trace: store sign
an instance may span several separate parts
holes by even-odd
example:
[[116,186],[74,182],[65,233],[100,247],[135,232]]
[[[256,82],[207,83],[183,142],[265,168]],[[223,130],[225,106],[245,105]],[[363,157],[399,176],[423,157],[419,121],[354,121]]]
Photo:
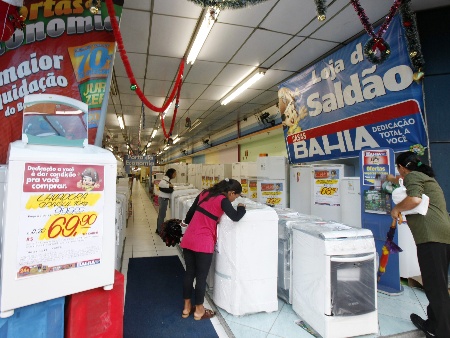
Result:
[[17,278],[21,278],[69,269],[79,268],[95,264],[100,264],[102,253],[104,193],[104,167],[97,165],[84,165],[41,163],[25,163],[23,187],[21,201],[23,210],[20,214],[18,242],[17,269]]
[[363,56],[363,47],[369,36],[364,35],[283,84],[279,88],[279,108],[282,115],[287,151],[291,164],[340,158],[358,157],[361,149],[390,147],[396,151],[408,150],[411,145],[418,144],[427,145],[426,133],[422,116],[423,106],[422,85],[413,81],[413,75],[400,18],[396,15],[384,37],[391,47],[391,56],[381,65],[373,65]]
[[124,158],[125,171],[128,173],[132,173],[131,172],[132,167],[139,167],[143,166],[147,167],[152,166],[155,164],[155,160],[154,156],[148,155],[125,155]]
[[[13,36],[6,43],[0,42],[0,163],[5,163],[9,142],[21,139],[23,100],[26,95],[42,93],[64,95],[84,102],[89,105],[89,143],[94,144],[100,116],[107,113],[102,110],[103,100],[108,97],[107,86],[107,79],[112,70],[115,42],[106,5],[102,2],[101,14],[95,15],[90,14],[91,0],[74,1],[58,0],[28,0],[21,9],[21,14],[26,18],[24,31],[16,30]],[[116,15],[120,18],[123,0],[114,0]]]

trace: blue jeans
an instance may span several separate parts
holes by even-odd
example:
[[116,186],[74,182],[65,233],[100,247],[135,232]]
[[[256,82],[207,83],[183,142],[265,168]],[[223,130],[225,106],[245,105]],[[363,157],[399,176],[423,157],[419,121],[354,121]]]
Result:
[[159,208],[157,222],[157,228],[158,232],[161,231],[161,226],[164,222],[164,220],[166,216],[167,209],[169,201],[169,198],[166,198],[158,197]]

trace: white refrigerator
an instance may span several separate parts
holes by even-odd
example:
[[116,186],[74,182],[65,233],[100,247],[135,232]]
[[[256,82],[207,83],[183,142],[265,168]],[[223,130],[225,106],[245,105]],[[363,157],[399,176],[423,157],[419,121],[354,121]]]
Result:
[[311,165],[299,165],[290,167],[290,208],[291,208],[300,213],[310,215],[311,213],[311,201],[312,197],[311,190],[311,185],[312,181],[311,178],[313,170]]
[[257,178],[257,198],[259,203],[265,204],[274,207],[278,207],[285,208],[289,207],[289,184],[288,165],[287,158],[280,156],[268,156],[266,157],[258,157],[256,162]]

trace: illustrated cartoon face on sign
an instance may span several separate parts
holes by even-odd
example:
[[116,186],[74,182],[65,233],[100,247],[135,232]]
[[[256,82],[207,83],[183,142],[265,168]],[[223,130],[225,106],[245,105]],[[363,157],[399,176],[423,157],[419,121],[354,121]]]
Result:
[[83,178],[77,183],[77,188],[82,188],[87,191],[90,191],[95,188],[99,188],[100,186],[99,181],[99,177],[97,171],[92,168],[87,168],[79,175]]
[[302,130],[299,124],[300,121],[308,116],[308,112],[305,106],[303,106],[298,110],[296,109],[295,104],[297,98],[300,94],[298,87],[293,93],[289,88],[283,87],[278,92],[279,104],[278,104],[284,130],[288,129],[287,130],[287,134],[289,135],[297,133]]

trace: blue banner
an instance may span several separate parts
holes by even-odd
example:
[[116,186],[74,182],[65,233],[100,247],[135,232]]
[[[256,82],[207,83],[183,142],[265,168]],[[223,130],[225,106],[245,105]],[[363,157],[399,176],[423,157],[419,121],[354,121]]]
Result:
[[422,116],[423,106],[422,85],[413,81],[413,73],[406,45],[406,40],[400,18],[396,16],[383,37],[390,46],[390,56],[384,63],[377,65],[370,63],[363,55],[364,44],[369,40],[369,36],[364,35],[309,68],[300,74],[280,85],[278,94],[280,112],[282,116],[286,145],[290,163],[299,163],[351,157],[358,157],[361,149],[370,148],[391,148],[396,151],[408,150],[410,146],[416,144],[427,145],[427,137]]

